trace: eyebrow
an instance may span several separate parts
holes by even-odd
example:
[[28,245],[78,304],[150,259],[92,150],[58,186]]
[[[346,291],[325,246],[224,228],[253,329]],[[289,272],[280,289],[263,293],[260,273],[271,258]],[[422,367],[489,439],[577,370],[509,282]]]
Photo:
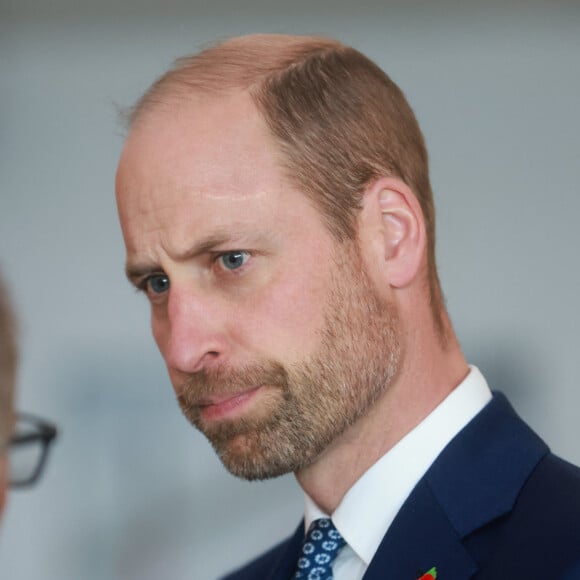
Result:
[[159,268],[155,266],[144,264],[133,264],[127,263],[125,270],[125,274],[127,278],[132,284],[136,286],[138,285],[138,281],[155,272],[159,271]]
[[[191,259],[209,252],[226,243],[231,244],[235,238],[231,232],[232,228],[228,226],[228,229],[221,229],[196,242],[196,243],[182,252],[176,254],[172,257],[177,261],[183,261]],[[158,265],[149,263],[132,263],[128,261],[125,268],[125,272],[126,276],[132,284],[136,285],[137,281],[147,276],[162,270]],[[241,248],[232,248],[235,249],[243,249]]]

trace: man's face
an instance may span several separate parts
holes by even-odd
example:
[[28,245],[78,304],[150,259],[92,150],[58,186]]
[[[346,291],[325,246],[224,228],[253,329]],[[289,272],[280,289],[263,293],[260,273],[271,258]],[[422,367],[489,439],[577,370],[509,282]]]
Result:
[[163,356],[182,411],[210,440],[227,468],[235,474],[250,479],[271,477],[307,466],[362,416],[382,393],[399,368],[396,310],[379,297],[365,272],[355,242],[337,243],[308,199],[292,187],[279,168],[276,147],[248,96],[240,95],[150,112],[132,130],[122,156],[117,177],[118,206],[127,250],[128,273],[133,282],[147,293],[151,303],[153,334]]

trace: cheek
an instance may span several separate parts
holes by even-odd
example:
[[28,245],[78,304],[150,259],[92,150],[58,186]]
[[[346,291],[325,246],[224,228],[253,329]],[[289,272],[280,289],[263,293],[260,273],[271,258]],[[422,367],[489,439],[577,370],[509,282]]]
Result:
[[320,342],[319,333],[324,325],[324,308],[326,303],[327,285],[317,276],[310,277],[284,277],[255,296],[247,306],[245,327],[255,343],[259,341],[260,350],[271,353],[277,352],[280,358],[292,359],[300,357],[314,349]]

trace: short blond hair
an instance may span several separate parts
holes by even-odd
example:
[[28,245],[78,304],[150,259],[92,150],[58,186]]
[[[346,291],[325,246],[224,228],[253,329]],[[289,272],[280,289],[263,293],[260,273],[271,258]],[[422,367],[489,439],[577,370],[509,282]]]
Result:
[[10,436],[13,420],[13,405],[18,355],[16,336],[16,322],[14,313],[12,309],[6,287],[0,278],[0,451]]
[[366,185],[383,176],[397,176],[411,188],[420,203],[427,231],[427,273],[431,306],[436,325],[443,335],[441,311],[443,306],[435,259],[435,212],[429,176],[427,152],[423,136],[413,112],[401,90],[376,64],[355,49],[326,38],[264,34],[234,38],[210,47],[197,54],[178,59],[172,68],[156,81],[136,104],[129,117],[130,125],[138,121],[141,116],[172,99],[186,100],[196,94],[219,95],[230,91],[245,90],[249,92],[279,145],[283,164],[289,179],[301,189],[319,209],[333,235],[340,241],[356,237],[356,220]]

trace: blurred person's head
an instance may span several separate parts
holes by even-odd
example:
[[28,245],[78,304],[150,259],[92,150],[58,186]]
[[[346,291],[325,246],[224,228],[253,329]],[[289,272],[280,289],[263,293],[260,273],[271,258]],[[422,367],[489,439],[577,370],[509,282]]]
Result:
[[8,480],[7,451],[14,423],[14,415],[13,404],[18,354],[16,340],[15,319],[6,288],[0,278],[0,516],[3,510]]

